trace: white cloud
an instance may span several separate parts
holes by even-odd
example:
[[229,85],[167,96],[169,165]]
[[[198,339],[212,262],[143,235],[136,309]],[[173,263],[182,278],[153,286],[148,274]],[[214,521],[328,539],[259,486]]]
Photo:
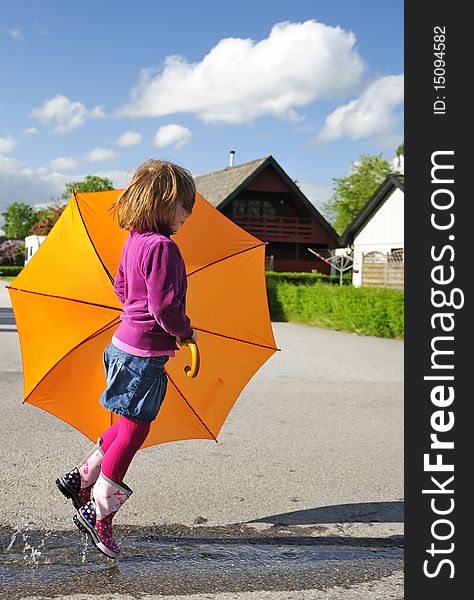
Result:
[[123,147],[127,147],[139,144],[142,140],[142,136],[138,133],[133,131],[128,131],[123,134],[117,139],[117,145]]
[[[34,206],[51,204],[55,200],[64,192],[66,183],[71,181],[82,180],[87,175],[95,175],[109,178],[116,189],[122,188],[129,184],[134,171],[99,171],[73,175],[54,172],[48,167],[33,168],[20,161],[7,157],[0,156],[0,215],[10,203],[17,202],[25,202]],[[0,223],[4,220],[0,217]]]
[[39,203],[46,203],[59,196],[64,189],[66,183],[71,178],[66,175],[62,175],[58,173],[52,173],[44,168],[34,169],[19,161],[8,157],[0,157],[0,214],[4,210],[6,206],[14,202],[25,202],[33,205]]
[[105,170],[103,171],[99,171],[95,173],[96,176],[101,177],[107,178],[111,180],[115,189],[121,189],[127,186],[131,181],[134,171],[132,170],[128,171],[114,170]]
[[24,39],[21,33],[18,29],[14,29],[10,31],[10,36],[14,39],[23,41]]
[[298,183],[301,190],[314,206],[321,212],[323,205],[331,196],[333,192],[332,188],[328,185],[324,183],[313,180],[306,181],[302,181]]
[[403,103],[404,95],[404,75],[394,75],[381,78],[371,84],[358,99],[338,108],[326,118],[325,124],[316,139],[323,142],[335,140],[345,136],[355,139],[367,137],[387,136],[392,133],[398,123],[397,118],[393,112],[394,108]]
[[5,154],[11,152],[16,145],[16,142],[10,136],[8,137],[0,137],[0,154]]
[[70,157],[59,157],[49,162],[48,166],[51,170],[61,172],[68,172],[75,171],[79,167],[80,163],[77,159]]
[[287,119],[299,119],[296,109],[321,98],[327,98],[346,93],[357,85],[364,69],[364,64],[355,47],[355,35],[338,27],[331,27],[311,19],[302,23],[283,22],[275,25],[267,38],[259,41],[237,38],[222,39],[199,63],[188,63],[184,57],[173,55],[167,57],[161,72],[151,69],[143,69],[138,83],[131,93],[129,103],[117,111],[119,116],[143,117],[160,116],[181,112],[194,113],[205,122],[245,123],[265,115],[271,115]]
[[115,159],[119,155],[115,151],[108,149],[97,147],[92,150],[86,155],[84,157],[85,160],[89,162],[102,162]]
[[39,130],[38,129],[34,127],[31,127],[24,130],[24,133],[30,135],[34,135],[39,134]]
[[192,136],[191,131],[185,127],[177,124],[170,124],[165,126],[160,127],[157,131],[154,138],[154,144],[158,147],[163,147],[171,145],[176,149],[181,147],[189,142]]
[[65,133],[81,126],[86,120],[104,117],[105,115],[102,107],[98,106],[92,109],[88,109],[82,102],[74,102],[62,95],[57,96],[46,102],[41,106],[36,108],[31,111],[29,116],[42,122],[49,125],[53,125],[53,131],[61,133]]

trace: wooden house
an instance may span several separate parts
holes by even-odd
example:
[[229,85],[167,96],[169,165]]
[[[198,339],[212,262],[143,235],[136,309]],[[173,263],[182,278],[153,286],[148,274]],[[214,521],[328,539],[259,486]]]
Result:
[[353,264],[353,285],[358,286],[404,288],[404,176],[399,174],[390,174],[381,184],[342,234],[340,240],[341,246],[352,248]]
[[308,251],[308,247],[318,250],[330,250],[338,247],[338,236],[335,231],[271,155],[246,163],[233,165],[232,156],[230,166],[224,169],[195,177],[196,186],[199,193],[216,208],[241,227],[266,243],[267,269],[283,272],[288,271],[301,272],[315,269],[326,274],[330,273],[330,266]]

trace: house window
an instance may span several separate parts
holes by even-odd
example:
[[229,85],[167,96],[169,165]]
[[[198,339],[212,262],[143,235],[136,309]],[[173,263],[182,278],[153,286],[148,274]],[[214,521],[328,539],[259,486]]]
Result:
[[262,215],[261,214],[261,205],[262,203],[258,200],[248,200],[246,203],[246,208],[247,218],[251,220],[258,219],[260,219]]
[[232,217],[238,219],[258,220],[263,219],[272,220],[276,218],[276,209],[272,202],[268,200],[248,199],[249,200],[241,199],[235,199],[233,202]]
[[242,201],[243,200],[234,199],[232,206],[232,217],[236,219],[245,219],[246,215],[246,203]]
[[266,200],[262,202],[262,214],[264,219],[268,219],[273,220],[276,218],[276,210],[274,205],[270,201]]

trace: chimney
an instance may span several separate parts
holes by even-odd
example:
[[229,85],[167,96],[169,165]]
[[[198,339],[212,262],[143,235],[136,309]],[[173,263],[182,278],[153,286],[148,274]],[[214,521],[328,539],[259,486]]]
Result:
[[234,166],[235,151],[233,150],[231,150],[229,156],[229,166],[232,167]]

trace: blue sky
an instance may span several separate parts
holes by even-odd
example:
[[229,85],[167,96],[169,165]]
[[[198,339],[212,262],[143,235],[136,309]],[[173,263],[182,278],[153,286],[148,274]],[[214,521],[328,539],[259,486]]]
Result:
[[84,0],[78,4],[54,0],[0,1],[0,211],[11,202],[22,201],[35,205],[46,203],[63,192],[65,182],[96,174],[109,177],[117,188],[125,185],[136,167],[147,158],[156,157],[177,161],[197,175],[228,167],[230,149],[235,151],[236,164],[272,154],[291,178],[296,178],[309,199],[318,207],[330,195],[334,177],[344,176],[361,154],[381,154],[390,161],[403,137],[403,2],[372,0],[293,1],[184,2]]

